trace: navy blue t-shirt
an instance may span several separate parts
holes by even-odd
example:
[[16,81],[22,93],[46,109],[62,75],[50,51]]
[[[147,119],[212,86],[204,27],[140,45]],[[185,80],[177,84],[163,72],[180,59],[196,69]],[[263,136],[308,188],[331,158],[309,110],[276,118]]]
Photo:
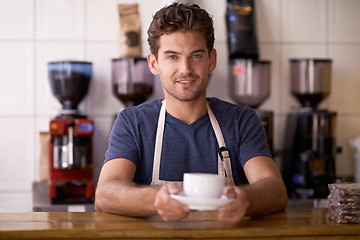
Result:
[[[218,152],[219,148],[214,131],[207,113],[190,125],[166,113],[166,117],[160,166],[160,180],[171,181],[182,181],[184,172],[199,172],[218,173]],[[111,132],[105,162],[117,158],[124,158],[133,162],[136,166],[136,172],[134,178],[134,183],[149,185],[152,179],[153,161],[157,126],[161,105],[161,99],[146,102],[138,106],[126,108],[118,114]],[[245,183],[243,167],[248,160],[256,156],[271,156],[264,130],[258,117],[254,110],[246,106],[236,105],[213,98],[208,98],[212,110],[220,126],[225,142],[230,154],[233,176],[236,185],[240,185]]]

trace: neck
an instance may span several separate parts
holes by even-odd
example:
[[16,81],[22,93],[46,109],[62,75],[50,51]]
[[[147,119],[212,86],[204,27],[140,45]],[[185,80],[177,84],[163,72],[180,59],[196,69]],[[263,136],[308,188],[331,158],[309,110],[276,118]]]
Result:
[[207,105],[206,107],[207,102],[206,98],[201,98],[203,99],[198,99],[194,101],[180,101],[176,99],[166,99],[166,109],[169,114],[178,119],[188,124],[189,125],[194,122],[202,116],[207,112]]

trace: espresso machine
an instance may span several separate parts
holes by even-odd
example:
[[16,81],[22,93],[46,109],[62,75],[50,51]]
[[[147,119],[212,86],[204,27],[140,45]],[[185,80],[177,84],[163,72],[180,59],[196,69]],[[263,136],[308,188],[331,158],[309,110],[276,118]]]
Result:
[[78,105],[87,94],[92,74],[92,63],[88,62],[71,61],[48,62],[48,73],[49,81],[52,93],[58,100],[62,104],[62,108],[57,116],[50,121],[49,130],[50,139],[49,144],[49,178],[48,182],[49,194],[52,203],[87,203],[93,201],[94,191],[94,186],[92,178],[92,137],[94,130],[94,125],[93,120],[88,118],[86,115],[82,115],[78,109]]
[[334,135],[336,122],[336,112],[318,108],[319,103],[330,94],[331,68],[332,61],[329,59],[290,59],[290,70],[291,94],[301,103],[301,107],[297,108],[294,112],[287,113],[284,143],[284,156],[282,160],[282,173],[288,192],[290,198],[298,199],[327,198],[329,193],[328,188],[328,184],[335,182],[335,156],[337,151],[336,144],[336,140]]
[[266,133],[270,150],[273,155],[273,111],[261,110],[256,109],[270,96],[270,76],[271,62],[269,61],[250,59],[238,59],[230,59],[229,70],[230,75],[229,90],[231,98],[238,104],[246,105],[254,108],[260,119]]
[[148,97],[152,94],[153,90],[154,76],[151,72],[148,66],[147,58],[131,57],[125,57],[123,58],[118,58],[112,59],[112,89],[113,95],[119,99],[126,107],[134,106],[142,103],[146,101]]

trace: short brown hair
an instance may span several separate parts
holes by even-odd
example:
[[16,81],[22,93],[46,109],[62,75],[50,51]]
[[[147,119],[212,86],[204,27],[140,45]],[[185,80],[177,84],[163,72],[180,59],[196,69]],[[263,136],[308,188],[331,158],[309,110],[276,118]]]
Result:
[[158,56],[159,44],[159,40],[162,35],[171,33],[179,31],[185,32],[190,31],[197,31],[202,33],[206,41],[207,46],[209,54],[213,48],[215,38],[214,37],[214,33],[213,22],[212,18],[206,11],[195,4],[189,5],[187,4],[175,3],[167,7],[160,9],[153,17],[153,19],[147,32],[148,34],[148,43],[149,43],[151,52],[155,55],[156,59]]

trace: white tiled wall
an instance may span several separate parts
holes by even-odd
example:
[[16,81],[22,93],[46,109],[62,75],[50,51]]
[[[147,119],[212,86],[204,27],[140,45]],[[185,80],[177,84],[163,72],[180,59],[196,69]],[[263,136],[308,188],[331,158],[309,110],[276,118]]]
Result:
[[85,34],[85,0],[64,0],[55,2],[50,0],[35,0],[36,12],[35,22],[36,30],[36,40],[84,40]]
[[326,40],[327,23],[326,25],[327,1],[325,0],[287,0],[282,2],[282,14],[283,18],[281,22],[282,26],[282,36],[281,40],[287,42],[315,42],[324,43]]
[[[47,131],[49,119],[55,116],[61,106],[51,94],[47,77],[47,62],[59,60],[84,60],[93,62],[93,78],[88,95],[80,105],[80,110],[95,120],[94,149],[93,154],[96,165],[94,172],[94,180],[96,181],[107,146],[107,141],[114,114],[124,106],[111,94],[111,59],[118,57],[118,28],[117,3],[139,3],[142,22],[142,34],[143,56],[149,51],[146,40],[146,32],[153,13],[169,1],[129,0],[0,0],[0,212],[8,211],[17,212],[32,210],[31,183],[39,179],[39,131]],[[338,145],[343,147],[343,153],[338,155],[336,163],[338,176],[353,176],[354,166],[348,143],[349,139],[360,133],[360,27],[360,0],[256,0],[257,24],[261,58],[272,61],[271,86],[271,95],[260,108],[275,111],[274,137],[274,148],[281,151],[286,113],[294,106],[300,105],[289,93],[289,58],[308,57],[329,58],[333,59],[332,93],[320,106],[338,112],[336,133]],[[186,0],[198,4],[206,9],[213,15],[216,33],[215,47],[218,51],[218,67],[212,75],[208,89],[208,96],[214,96],[232,102],[228,94],[227,52],[225,18],[226,0]],[[157,77],[154,93],[150,98],[159,98],[163,96],[159,79]]]

